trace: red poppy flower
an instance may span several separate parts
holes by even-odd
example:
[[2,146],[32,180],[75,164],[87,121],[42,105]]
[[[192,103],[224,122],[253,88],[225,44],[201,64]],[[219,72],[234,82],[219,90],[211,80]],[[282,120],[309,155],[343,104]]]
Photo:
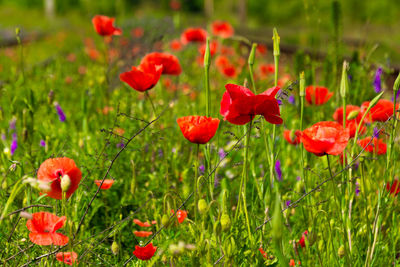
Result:
[[233,84],[228,84],[225,86],[226,90],[223,96],[221,104],[220,114],[225,118],[223,119],[237,125],[243,125],[249,122],[257,115],[262,115],[269,122],[273,124],[280,124],[284,121],[280,117],[280,112],[278,103],[275,97],[276,93],[281,89],[278,87],[271,88],[264,92],[258,95],[256,95],[245,87]]
[[328,121],[323,121],[315,124],[309,128],[304,130],[300,135],[301,137],[300,139],[303,144],[305,149],[309,152],[313,153],[318,156],[322,156],[327,154],[332,155],[337,155],[341,154],[347,145],[350,137],[348,129],[343,129],[342,125],[336,122]]
[[[375,106],[371,108],[369,113],[366,116],[365,120],[366,122],[370,122],[379,121],[384,122],[390,117],[393,115],[393,104],[390,100],[380,99],[376,104]],[[361,113],[365,113],[369,105],[370,101],[365,101],[361,106]]]
[[222,55],[221,55],[217,57],[215,63],[216,61],[216,65],[218,68],[222,68],[229,64],[229,62],[228,58]]
[[232,25],[227,22],[223,21],[216,21],[212,23],[212,31],[213,35],[222,37],[223,38],[229,38],[234,35],[234,30],[232,26]]
[[306,87],[306,97],[305,95],[306,101],[310,104],[318,105],[322,105],[324,104],[333,96],[333,92],[330,92],[326,87],[314,86],[310,86]]
[[235,66],[234,66],[230,64],[228,65],[227,65],[221,68],[222,74],[229,78],[235,78],[237,76],[237,72]]
[[270,75],[270,74],[274,74],[275,72],[275,68],[274,64],[262,64],[259,66],[259,70],[262,77],[266,77]]
[[153,234],[153,232],[151,231],[135,231],[133,232],[135,236],[140,237],[147,237]]
[[113,179],[105,179],[102,185],[101,184],[102,180],[95,180],[94,183],[99,187],[101,185],[100,189],[106,190],[108,189],[113,185],[114,181]]
[[266,258],[267,258],[267,253],[263,250],[264,249],[260,247],[259,250],[263,257]]
[[150,260],[154,255],[157,249],[158,248],[151,243],[150,243],[144,247],[141,247],[136,245],[134,250],[133,253],[138,259],[143,260]]
[[181,40],[182,44],[186,45],[187,44],[190,42],[201,42],[199,43],[205,42],[207,37],[207,33],[204,29],[200,28],[188,28],[183,32],[181,36]]
[[[358,126],[362,118],[362,113],[360,112],[361,110],[358,106],[348,105],[346,107],[346,128],[348,128],[350,133],[350,138],[354,137]],[[339,124],[343,124],[343,107],[341,107],[337,109],[333,115],[333,119],[339,123]],[[361,135],[361,134],[365,133],[366,129],[366,127],[365,126],[361,126],[359,134]],[[349,118],[350,114],[353,118]]]
[[295,263],[294,259],[290,259],[289,266],[293,267],[294,265],[295,267]]
[[220,120],[216,118],[214,118],[203,116],[188,116],[182,117],[177,119],[177,122],[183,134],[186,139],[193,143],[200,144],[206,144],[215,134],[218,128]]
[[140,92],[146,91],[154,87],[157,83],[160,78],[163,69],[162,65],[153,65],[147,64],[139,67],[138,68],[133,66],[131,71],[125,72],[120,75],[120,80],[126,83],[134,89]]
[[[217,52],[218,46],[218,42],[214,40],[209,43],[210,55],[212,56]],[[198,50],[200,53],[202,57],[204,57],[206,49],[206,43],[204,43],[200,45]]]
[[257,44],[256,51],[262,55],[265,55],[267,51],[267,46],[262,44]]
[[135,27],[137,28],[132,29],[131,33],[134,38],[140,38],[144,35],[144,31],[143,28],[139,27]]
[[78,256],[77,253],[73,252],[60,252],[56,254],[56,259],[61,262],[63,262],[68,265],[73,265],[73,263],[78,263],[77,260]]
[[370,144],[371,138],[372,137],[369,137],[362,139],[357,142],[361,147],[361,148],[365,148],[365,150],[371,153],[374,153],[379,155],[386,154],[387,149],[387,145],[382,140],[375,137],[373,139],[371,143]]
[[32,219],[28,220],[26,224],[27,227],[30,232],[29,237],[32,242],[38,245],[51,245],[62,246],[68,243],[68,237],[56,232],[58,229],[62,228],[66,220],[65,216],[60,217],[60,218],[53,214],[47,212],[43,212],[32,213]]
[[182,49],[182,45],[180,41],[181,40],[174,39],[176,40],[172,40],[170,43],[170,46],[171,50],[176,51],[180,51]]
[[117,28],[115,28],[113,24],[115,20],[115,18],[111,18],[106,16],[98,15],[96,15],[92,20],[92,22],[96,31],[99,35],[104,36],[121,35],[122,33],[121,29]]
[[144,222],[144,223],[142,222],[138,219],[134,219],[133,222],[141,227],[151,227],[150,223],[148,222]]
[[291,144],[294,145],[296,145],[300,143],[300,139],[301,131],[297,130],[296,131],[288,130],[284,130],[283,135],[286,141]]
[[[176,215],[179,223],[181,223],[185,220],[187,216],[187,212],[184,210],[177,210]],[[174,212],[173,208],[171,211],[172,215]]]
[[392,184],[389,182],[387,182],[386,187],[387,191],[394,196],[397,196],[399,194],[400,190],[400,184],[398,180],[396,179],[395,179]]
[[301,239],[299,241],[300,246],[303,248],[306,246],[305,241],[306,236],[308,235],[308,231],[306,229],[302,235]]
[[152,52],[154,53],[147,54],[141,61],[140,66],[145,69],[149,69],[148,68],[144,66],[151,65],[162,65],[163,69],[162,70],[162,74],[179,75],[182,71],[179,61],[177,57],[171,54],[158,52]]
[[70,185],[66,193],[66,198],[70,197],[78,187],[82,176],[80,169],[78,168],[73,160],[65,157],[61,158],[51,158],[44,161],[39,168],[37,175],[38,180],[50,183],[50,191],[44,192],[50,197],[56,199],[62,199],[61,179],[70,179]]

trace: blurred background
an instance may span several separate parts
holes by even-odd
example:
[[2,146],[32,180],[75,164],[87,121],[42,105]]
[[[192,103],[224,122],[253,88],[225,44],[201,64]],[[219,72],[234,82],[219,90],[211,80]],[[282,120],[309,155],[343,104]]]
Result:
[[47,49],[45,53],[29,53],[30,60],[44,60],[53,53],[60,52],[82,45],[82,38],[96,36],[90,19],[95,15],[100,14],[116,17],[116,25],[124,29],[131,29],[135,27],[142,27],[146,33],[155,35],[154,39],[163,39],[168,33],[178,36],[182,29],[191,26],[200,26],[205,28],[214,20],[226,20],[234,26],[236,35],[245,37],[252,41],[266,44],[271,47],[272,28],[276,26],[281,37],[282,53],[298,55],[304,53],[317,57],[323,57],[335,50],[346,58],[367,58],[376,64],[398,69],[400,65],[400,32],[397,27],[400,14],[400,6],[397,0],[363,1],[357,0],[334,0],[330,1],[308,0],[163,0],[98,0],[94,1],[86,0],[0,0],[0,46],[5,47],[15,44],[15,28],[20,27],[23,38],[30,40],[35,39],[37,44],[43,46],[42,40],[51,41],[53,37],[58,50]]

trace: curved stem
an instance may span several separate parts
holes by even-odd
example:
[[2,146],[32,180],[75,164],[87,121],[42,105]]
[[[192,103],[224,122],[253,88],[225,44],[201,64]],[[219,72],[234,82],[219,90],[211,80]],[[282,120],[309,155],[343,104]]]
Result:
[[145,93],[146,96],[149,100],[151,104],[153,110],[154,116],[154,117],[158,115],[156,115],[156,110],[152,100],[148,92],[146,90]]

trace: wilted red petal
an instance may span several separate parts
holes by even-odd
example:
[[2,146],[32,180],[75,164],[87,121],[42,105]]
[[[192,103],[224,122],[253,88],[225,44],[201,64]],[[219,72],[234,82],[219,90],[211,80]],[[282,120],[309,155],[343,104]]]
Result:
[[151,227],[150,223],[146,222],[142,223],[144,222],[142,222],[138,219],[134,219],[133,222],[141,227]]
[[101,180],[95,180],[94,182],[98,187],[101,185],[101,187],[101,189],[106,190],[108,189],[113,185],[114,181],[113,179],[105,179],[102,185],[101,184],[101,182],[103,181]]

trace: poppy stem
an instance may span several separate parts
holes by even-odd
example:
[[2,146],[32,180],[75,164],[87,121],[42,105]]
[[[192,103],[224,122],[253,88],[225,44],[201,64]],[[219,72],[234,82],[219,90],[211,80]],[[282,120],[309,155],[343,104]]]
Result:
[[146,96],[149,100],[151,104],[153,110],[154,116],[154,117],[158,116],[156,114],[156,110],[152,100],[148,92],[146,90],[145,93]]
[[244,158],[242,175],[239,192],[239,196],[236,213],[235,218],[236,220],[241,212],[240,207],[241,199],[242,201],[244,214],[245,214],[246,223],[249,237],[249,240],[252,241],[252,237],[250,227],[249,219],[247,210],[246,191],[246,186],[248,175],[248,153],[250,140],[252,125],[252,119],[248,125],[248,129],[247,134],[245,141],[245,145],[244,143],[245,149]]
[[195,166],[194,185],[194,220],[196,223],[197,219],[197,211],[198,193],[197,191],[198,187],[198,180],[197,182],[198,177],[199,159],[199,144],[197,144],[196,149],[196,159]]

